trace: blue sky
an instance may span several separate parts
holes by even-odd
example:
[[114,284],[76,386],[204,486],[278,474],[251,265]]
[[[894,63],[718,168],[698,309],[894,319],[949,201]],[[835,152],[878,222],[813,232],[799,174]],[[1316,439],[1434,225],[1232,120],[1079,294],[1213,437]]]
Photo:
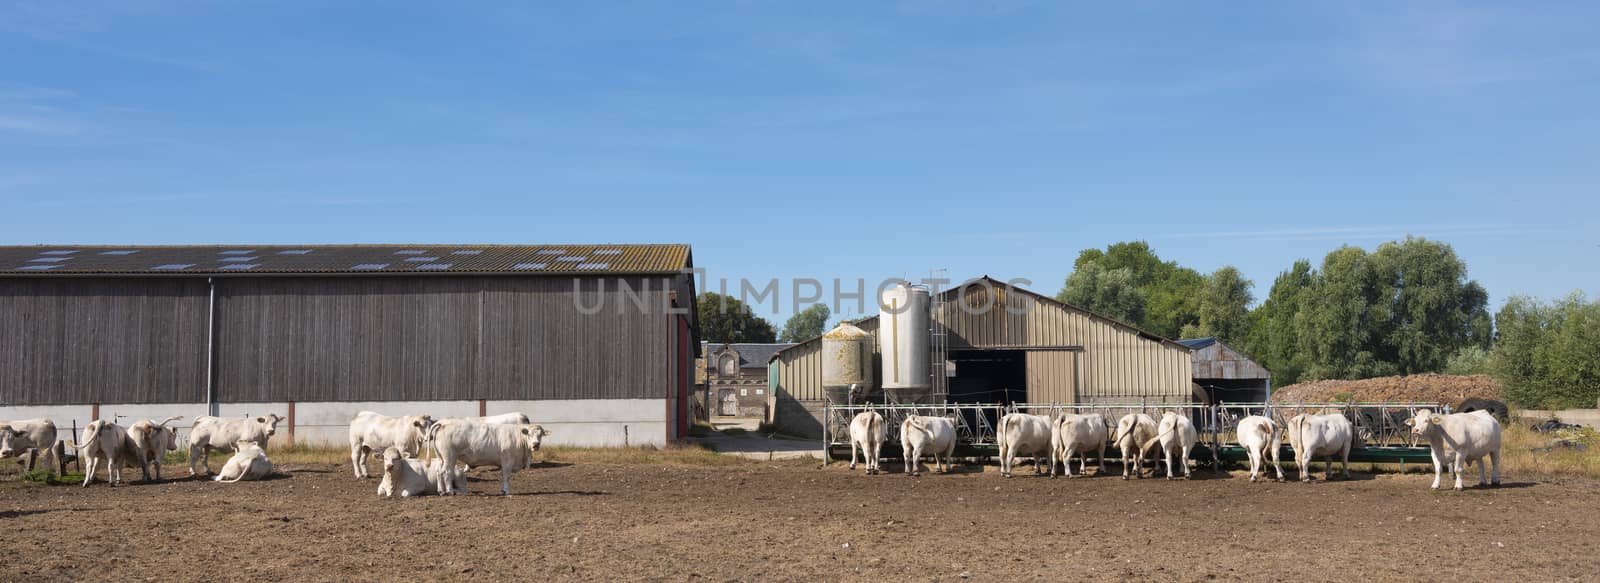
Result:
[[687,242],[711,276],[733,279],[918,276],[940,267],[953,276],[1025,277],[1042,293],[1057,292],[1078,250],[1132,238],[1148,240],[1162,256],[1204,271],[1232,263],[1256,281],[1258,299],[1296,258],[1320,258],[1341,243],[1366,247],[1411,234],[1450,242],[1499,304],[1513,292],[1553,298],[1576,289],[1600,296],[1600,107],[1600,7],[1592,3],[1099,3],[933,2],[835,3],[461,3],[131,2],[0,2],[0,244],[68,243]]

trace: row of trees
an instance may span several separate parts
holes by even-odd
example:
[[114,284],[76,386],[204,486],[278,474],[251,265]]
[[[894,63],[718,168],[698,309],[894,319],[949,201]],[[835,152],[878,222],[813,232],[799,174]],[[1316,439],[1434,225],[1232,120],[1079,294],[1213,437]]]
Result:
[[815,304],[797,313],[787,321],[781,333],[776,333],[771,323],[756,315],[748,305],[734,297],[707,291],[700,295],[697,302],[697,310],[701,339],[717,343],[755,343],[798,342],[821,335],[825,331],[827,322],[832,315],[826,304]]
[[[1183,338],[1214,336],[1246,352],[1272,372],[1277,386],[1318,379],[1354,379],[1416,373],[1494,374],[1505,383],[1510,398],[1521,406],[1558,408],[1595,406],[1600,393],[1600,305],[1577,294],[1551,303],[1515,296],[1491,319],[1486,289],[1468,277],[1467,267],[1448,244],[1418,237],[1381,244],[1373,252],[1349,245],[1332,250],[1316,265],[1301,259],[1277,276],[1263,301],[1252,308],[1254,283],[1229,265],[1207,274],[1161,259],[1144,241],[1126,242],[1080,252],[1057,299],[1165,336]],[[708,292],[700,296],[698,308],[702,338],[714,342],[797,342],[823,334],[831,314],[826,305],[817,304],[790,317],[780,333],[736,298]]]
[[1273,372],[1275,385],[1320,379],[1352,379],[1431,372],[1462,374],[1493,373],[1503,381],[1512,400],[1525,407],[1593,407],[1600,394],[1600,305],[1576,295],[1551,303],[1515,296],[1491,319],[1484,287],[1467,277],[1467,267],[1448,244],[1416,238],[1381,244],[1373,252],[1347,245],[1329,252],[1318,266],[1304,259],[1278,275],[1263,302],[1251,309],[1253,283],[1229,265],[1206,275],[1161,259],[1143,242],[1126,242],[1082,251],[1057,298],[1166,336],[1184,338],[1214,336],[1244,351]]

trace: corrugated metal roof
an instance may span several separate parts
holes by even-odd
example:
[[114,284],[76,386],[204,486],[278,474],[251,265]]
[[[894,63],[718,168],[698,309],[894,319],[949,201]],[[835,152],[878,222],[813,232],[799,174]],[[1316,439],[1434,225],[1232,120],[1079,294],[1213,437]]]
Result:
[[197,275],[238,276],[258,274],[465,274],[586,275],[616,273],[672,273],[692,266],[688,244],[475,245],[412,244],[408,245],[228,245],[158,246],[0,246],[0,276],[127,275]]
[[1213,337],[1205,337],[1203,338],[1177,340],[1178,343],[1188,347],[1193,350],[1200,350],[1218,341]]

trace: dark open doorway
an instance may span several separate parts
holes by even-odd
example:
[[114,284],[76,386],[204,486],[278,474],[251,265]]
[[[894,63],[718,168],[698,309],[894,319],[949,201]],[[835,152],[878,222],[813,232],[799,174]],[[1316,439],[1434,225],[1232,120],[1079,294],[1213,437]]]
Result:
[[1027,402],[1026,358],[1024,351],[1012,350],[959,350],[950,352],[949,359],[955,363],[955,376],[949,379],[949,401],[953,403],[1000,403]]

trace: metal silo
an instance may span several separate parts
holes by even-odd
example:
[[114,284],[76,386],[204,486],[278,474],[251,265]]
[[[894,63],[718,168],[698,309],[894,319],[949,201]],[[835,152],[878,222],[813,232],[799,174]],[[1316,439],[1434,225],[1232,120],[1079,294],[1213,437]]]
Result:
[[880,299],[879,342],[883,369],[882,386],[888,401],[900,403],[926,403],[931,395],[930,335],[930,293],[928,287],[914,286],[903,282],[883,291]]
[[[873,386],[871,335],[860,328],[848,323],[842,323],[822,336],[822,383],[827,398],[834,403],[849,403],[861,400]],[[852,384],[858,388],[853,399],[849,391]]]

